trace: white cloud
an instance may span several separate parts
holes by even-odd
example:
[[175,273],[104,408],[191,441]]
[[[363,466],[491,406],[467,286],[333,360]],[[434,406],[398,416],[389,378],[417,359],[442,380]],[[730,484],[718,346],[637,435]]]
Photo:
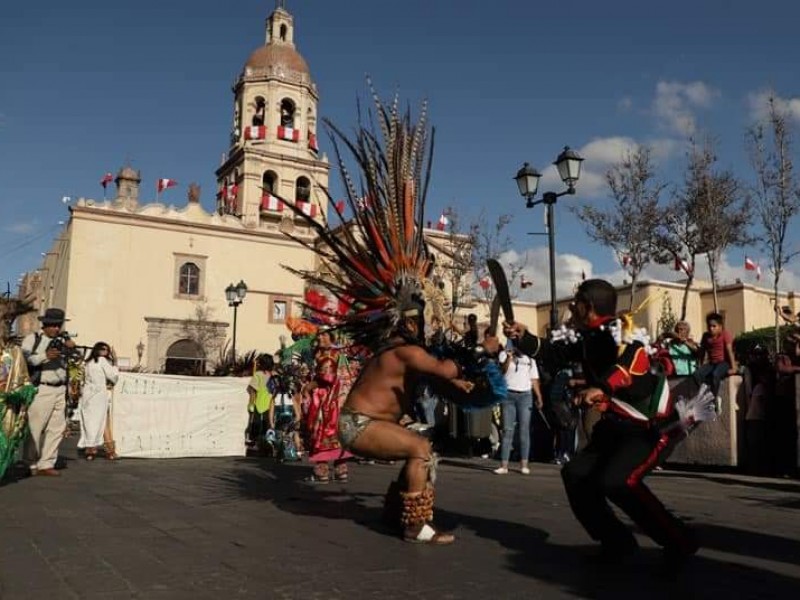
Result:
[[[534,282],[531,287],[521,291],[512,281],[512,294],[516,291],[521,301],[545,302],[550,300],[549,267],[549,258],[547,246],[528,248],[524,252],[511,251],[504,253],[500,258],[501,263],[507,267],[512,264],[521,267],[526,280]],[[619,265],[604,273],[594,266],[591,258],[570,254],[556,254],[556,292],[559,299],[571,296],[585,274],[586,278],[603,278],[618,286],[631,277]],[[762,269],[761,281],[756,280],[755,272],[744,270],[744,253],[738,249],[723,255],[718,270],[717,282],[721,285],[732,284],[738,279],[748,284],[770,288],[772,277],[765,259],[755,257]],[[654,280],[668,282],[677,282],[685,279],[685,274],[675,270],[671,264],[665,265],[650,264],[640,276],[640,280]],[[800,274],[790,270],[782,272],[780,287],[781,291],[800,290]],[[696,279],[710,283],[710,275],[705,257],[698,256],[696,266]],[[612,251],[607,248],[596,248],[598,254],[612,256]]]
[[800,97],[788,98],[783,98],[779,96],[772,90],[765,89],[758,92],[753,92],[749,94],[747,100],[753,120],[762,121],[768,117],[769,111],[769,101],[770,97],[774,98],[776,106],[778,110],[785,113],[793,120],[800,121]]
[[701,81],[686,83],[674,81],[659,81],[656,86],[655,96],[652,105],[653,113],[659,121],[661,126],[667,130],[684,136],[688,136],[695,132],[697,127],[696,123],[695,110],[701,108],[709,108],[712,104],[714,99],[719,95],[718,91]]
[[[611,166],[620,161],[629,153],[635,151],[641,145],[648,145],[652,150],[653,158],[657,161],[667,160],[679,150],[680,145],[676,140],[665,138],[657,138],[639,143],[632,138],[623,136],[612,136],[614,137],[596,138],[576,150],[585,160],[582,166],[581,177],[577,186],[579,194],[583,196],[597,196],[606,194],[607,190],[605,174]],[[540,186],[540,190],[557,190],[563,187],[554,164],[549,166],[544,170]]]
[[34,232],[36,229],[36,222],[18,222],[16,223],[9,224],[4,227],[4,231],[15,234],[28,234]]
[[617,104],[617,107],[620,112],[626,112],[630,111],[633,107],[633,101],[631,97],[625,96],[620,99]]
[[[522,254],[512,250],[503,254],[500,258],[500,262],[506,266],[514,264],[521,267],[526,280],[533,282],[532,286],[524,290],[517,289],[519,299],[527,301],[540,301],[549,300],[550,296],[549,269],[549,256],[547,246],[526,249]],[[588,259],[572,254],[557,254],[555,263],[556,273],[556,292],[558,298],[572,295],[575,288],[580,282],[584,272],[587,278],[592,276],[592,264]]]

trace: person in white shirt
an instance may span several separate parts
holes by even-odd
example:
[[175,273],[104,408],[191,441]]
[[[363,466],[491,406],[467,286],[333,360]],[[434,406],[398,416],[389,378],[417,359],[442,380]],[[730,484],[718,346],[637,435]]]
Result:
[[91,461],[96,457],[98,447],[103,446],[105,451],[105,457],[110,460],[115,460],[117,456],[115,445],[110,431],[108,418],[111,395],[110,389],[117,381],[119,374],[114,356],[110,346],[104,342],[99,342],[94,345],[85,367],[85,378],[80,406],[81,437],[78,443],[78,448],[83,448],[85,459]]
[[535,360],[510,345],[498,358],[503,366],[508,392],[506,399],[501,403],[502,417],[501,464],[493,473],[500,475],[507,475],[515,429],[518,425],[519,432],[520,472],[525,475],[530,474],[529,459],[531,443],[531,417],[534,403],[539,410],[543,406],[539,381],[539,373]]

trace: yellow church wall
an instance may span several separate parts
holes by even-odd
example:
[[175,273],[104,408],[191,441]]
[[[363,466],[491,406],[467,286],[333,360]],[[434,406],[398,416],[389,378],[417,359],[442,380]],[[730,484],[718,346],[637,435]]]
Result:
[[[288,334],[282,319],[274,319],[272,312],[276,300],[286,301],[291,313],[302,296],[303,283],[280,266],[284,264],[300,269],[313,269],[314,256],[283,235],[199,227],[186,224],[144,221],[140,219],[116,219],[112,216],[78,213],[73,217],[70,286],[65,305],[71,318],[70,329],[79,332],[80,343],[88,345],[101,339],[115,345],[119,355],[136,365],[136,346],[140,341],[146,345],[143,363],[153,370],[162,368],[169,339],[159,345],[156,357],[148,340],[147,318],[184,320],[194,318],[197,305],[208,306],[208,320],[227,323],[226,338],[232,338],[233,309],[228,306],[223,292],[229,284],[244,280],[249,290],[237,313],[237,353],[253,350],[272,352],[278,348],[280,335]],[[177,270],[187,259],[201,266],[200,293],[196,298],[178,294]]]

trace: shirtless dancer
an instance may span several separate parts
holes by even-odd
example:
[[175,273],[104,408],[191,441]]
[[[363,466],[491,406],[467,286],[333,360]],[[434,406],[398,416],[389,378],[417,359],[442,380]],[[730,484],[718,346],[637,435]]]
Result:
[[[470,392],[474,384],[460,378],[460,368],[453,360],[438,360],[420,345],[420,309],[406,310],[397,330],[384,351],[376,353],[368,363],[348,396],[339,418],[339,436],[343,446],[357,455],[384,460],[406,459],[400,476],[401,522],[404,540],[417,543],[450,544],[455,540],[453,535],[437,531],[432,525],[434,494],[431,472],[435,460],[429,440],[397,424],[404,414],[411,413],[416,379],[420,375],[435,376],[449,381],[464,391]],[[499,348],[498,338],[491,338],[483,343],[489,352],[496,352]],[[392,486],[387,494],[387,508],[394,500]]]

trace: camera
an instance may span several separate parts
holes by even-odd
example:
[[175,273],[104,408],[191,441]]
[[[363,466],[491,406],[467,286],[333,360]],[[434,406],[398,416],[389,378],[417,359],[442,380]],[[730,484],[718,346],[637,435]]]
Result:
[[72,339],[73,335],[65,331],[62,331],[52,339],[48,345],[47,349],[53,349],[59,351],[63,357],[68,358],[77,352],[79,352],[77,347],[67,347],[66,343]]

